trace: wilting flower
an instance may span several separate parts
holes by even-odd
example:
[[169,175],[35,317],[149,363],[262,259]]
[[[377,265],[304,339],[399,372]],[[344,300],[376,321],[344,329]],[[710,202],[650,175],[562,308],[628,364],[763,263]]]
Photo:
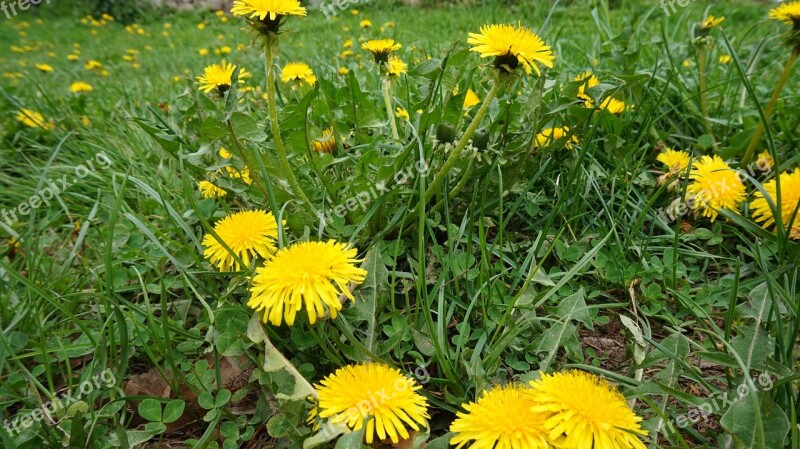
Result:
[[449,429],[455,434],[450,441],[458,449],[472,440],[471,449],[550,449],[549,432],[545,429],[544,424],[549,415],[533,411],[534,404],[529,389],[518,385],[509,385],[502,387],[495,387],[491,390],[484,392],[478,400],[464,405],[465,412],[458,412]]
[[362,49],[371,52],[376,63],[380,64],[384,64],[388,62],[389,54],[400,49],[403,46],[392,39],[379,39],[375,40],[370,40],[363,43],[361,47]]
[[52,130],[56,127],[54,123],[46,121],[44,117],[41,113],[28,109],[23,108],[17,115],[17,120],[21,122],[24,125],[31,128],[40,128],[44,130]]
[[407,72],[407,64],[399,58],[395,56],[391,56],[388,62],[387,69],[388,75],[398,77]]
[[324,379],[315,387],[318,393],[317,402],[318,418],[329,419],[334,423],[343,423],[353,430],[360,430],[367,415],[374,417],[367,422],[365,432],[365,443],[372,443],[376,434],[382,440],[388,437],[394,444],[410,437],[407,428],[419,430],[428,418],[426,398],[418,392],[421,388],[414,380],[407,377],[397,369],[378,363],[348,365],[339,369]]
[[409,120],[410,117],[408,111],[405,109],[397,106],[395,115],[399,118],[407,120]]
[[41,63],[42,64],[37,64],[35,65],[36,69],[43,73],[48,73],[54,71],[53,67],[47,64]]
[[232,213],[221,220],[214,226],[214,230],[221,240],[219,240],[210,233],[205,235],[202,243],[205,248],[204,253],[205,258],[222,271],[240,270],[242,267],[220,242],[224,242],[242,261],[245,267],[249,267],[252,259],[259,255],[264,259],[270,258],[276,252],[277,228],[277,222],[272,213],[259,210]]
[[573,80],[580,83],[577,96],[582,102],[585,107],[590,108],[594,108],[594,103],[591,97],[586,92],[587,89],[595,87],[600,84],[599,78],[592,73],[588,71],[580,74],[575,77]]
[[667,147],[657,156],[657,160],[666,166],[669,174],[678,174],[685,172],[690,162],[691,157],[689,153],[684,151],[677,151]]
[[76,81],[71,84],[69,88],[70,92],[75,93],[79,93],[90,92],[94,89],[90,84],[80,81]]
[[344,295],[352,301],[356,300],[348,288],[348,283],[361,284],[365,279],[367,272],[355,266],[360,260],[356,259],[357,250],[345,244],[330,240],[326,242],[301,242],[280,250],[262,267],[257,269],[252,281],[251,298],[247,305],[257,311],[264,311],[264,322],[268,321],[277,326],[285,320],[288,325],[293,325],[298,312],[305,309],[310,323],[314,324],[318,318],[323,317],[327,309],[334,319],[342,308],[339,296]]
[[212,183],[206,180],[198,182],[198,188],[203,198],[221,198],[227,196],[227,191],[218,187]]
[[792,25],[795,30],[800,30],[800,1],[793,1],[791,2],[785,2],[770,11],[768,16],[772,19],[781,21],[787,24]]
[[764,151],[759,154],[756,162],[756,166],[762,171],[771,171],[775,164],[774,160],[771,154],[767,151]]
[[726,19],[723,17],[717,17],[710,15],[702,22],[701,27],[705,30],[710,30],[716,27],[722,23]]
[[467,92],[464,99],[463,105],[463,109],[469,109],[476,105],[480,103],[481,101],[476,92],[475,92],[470,88],[468,88]]
[[[552,143],[552,142],[564,139],[570,134],[570,128],[566,126],[560,127],[543,129],[536,137],[536,148],[542,148]],[[564,145],[564,148],[570,150],[574,148],[573,144],[580,144],[579,140],[576,135],[571,135]]]
[[542,373],[541,378],[530,383],[533,388],[531,393],[534,404],[532,411],[549,415],[544,424],[551,440],[564,436],[563,443],[557,447],[568,448],[619,449],[623,448],[647,449],[637,435],[648,435],[640,426],[642,418],[635,415],[620,392],[605,380],[595,375],[576,370],[549,375]]
[[600,108],[612,114],[617,115],[624,113],[627,108],[626,104],[622,101],[615,99],[612,97],[608,97],[601,103]]
[[255,28],[267,33],[277,33],[284,17],[293,16],[306,16],[307,12],[306,8],[302,6],[298,0],[235,0],[231,12],[235,16],[243,16],[248,17]]
[[687,189],[687,194],[694,199],[694,205],[702,215],[714,221],[718,215],[719,210],[726,209],[737,211],[739,204],[746,199],[746,189],[737,172],[718,156],[713,156],[703,156],[692,168],[690,176],[692,182]]
[[472,45],[471,51],[479,53],[481,58],[494,57],[494,66],[498,69],[513,73],[521,64],[527,74],[531,74],[531,68],[539,75],[541,75],[537,62],[549,68],[553,67],[555,58],[549,46],[545,45],[542,39],[527,28],[520,26],[515,27],[510,25],[489,25],[482,26],[479,33],[469,33],[468,43]]
[[[223,60],[221,64],[215,64],[205,67],[203,75],[197,78],[200,90],[206,93],[208,93],[215,89],[221,95],[231,88],[232,76],[236,68],[233,64],[227,63]],[[251,76],[244,68],[240,69],[238,78],[241,79]]]
[[[760,190],[755,193],[755,199],[751,202],[750,207],[753,211],[753,219],[765,228],[772,226],[777,227],[775,216],[770,204],[774,204],[779,214],[784,227],[789,232],[790,238],[796,240],[800,239],[800,212],[798,208],[800,204],[800,169],[795,169],[792,173],[784,172],[780,174],[780,204],[777,204],[777,184],[774,179],[762,184],[763,189],[767,194],[769,201]],[[789,230],[789,223],[792,219],[791,228]]]
[[336,139],[332,127],[323,131],[322,137],[311,142],[312,148],[316,151],[322,153],[332,153],[336,146]]
[[281,72],[281,79],[285,84],[293,81],[300,82],[305,82],[310,85],[314,85],[317,79],[314,74],[312,69],[307,64],[300,62],[294,62],[290,63],[287,63],[283,68]]

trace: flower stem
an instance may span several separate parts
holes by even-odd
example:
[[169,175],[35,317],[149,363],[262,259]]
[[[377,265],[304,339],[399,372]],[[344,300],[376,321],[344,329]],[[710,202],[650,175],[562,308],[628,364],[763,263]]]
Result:
[[265,59],[267,80],[268,108],[271,129],[282,170],[288,181],[293,194],[301,203],[304,208],[313,215],[316,216],[316,211],[299,184],[294,174],[286,153],[281,137],[277,114],[274,64],[273,45],[277,47],[277,41],[275,37],[271,35],[266,39],[265,50]]
[[800,52],[800,48],[795,48],[785,65],[781,76],[776,85],[771,98],[764,112],[764,121],[760,122],[753,136],[742,160],[742,164],[746,165],[751,162],[757,147],[765,131],[766,122],[771,116],[774,111],[783,89],[787,81]]
[[706,134],[713,138],[713,131],[709,116],[707,90],[707,54],[705,48],[699,48],[698,50],[699,82],[701,111],[703,115]]
[[382,83],[382,89],[384,101],[391,129],[392,138],[395,140],[399,140],[399,135],[396,123],[394,112],[392,108],[392,98],[391,89],[392,85],[391,81],[388,76],[384,76]]
[[[472,122],[444,164],[439,170],[431,184],[426,191],[424,197],[421,201],[423,207],[440,188],[442,184],[458,161],[469,140],[474,134],[488,110],[492,100],[497,94],[502,84],[499,79],[495,78],[492,88],[484,100],[480,108],[477,112]],[[416,211],[416,207],[412,213]]]

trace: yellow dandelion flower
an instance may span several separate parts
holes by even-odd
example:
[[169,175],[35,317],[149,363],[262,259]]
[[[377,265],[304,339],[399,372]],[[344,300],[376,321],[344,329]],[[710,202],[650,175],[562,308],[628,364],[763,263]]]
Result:
[[348,48],[352,48],[353,44],[353,40],[351,39],[347,39],[343,44],[343,48],[347,49]]
[[767,151],[764,151],[759,154],[757,159],[756,164],[759,170],[764,171],[771,171],[775,164],[774,160],[771,154]]
[[290,16],[306,16],[307,12],[306,8],[302,6],[298,0],[235,0],[231,12],[235,16],[244,16],[248,18],[253,26],[263,32],[268,33],[278,33],[283,18]]
[[468,88],[467,92],[464,99],[463,105],[463,109],[469,109],[476,105],[480,103],[481,101],[476,92],[475,92],[470,88]]
[[252,280],[251,297],[247,304],[254,310],[264,312],[263,320],[278,326],[285,320],[288,325],[293,325],[298,312],[305,308],[309,321],[312,325],[328,311],[334,319],[343,306],[338,296],[343,295],[352,301],[356,300],[348,288],[348,283],[361,284],[365,279],[367,271],[354,265],[361,261],[356,258],[357,250],[345,244],[330,240],[326,242],[301,242],[280,250],[262,267],[258,268]]
[[225,170],[228,176],[234,179],[241,180],[244,184],[248,185],[252,185],[252,180],[250,175],[250,171],[249,167],[245,166],[241,171],[231,166],[226,166]]
[[79,57],[79,55],[75,54],[71,54],[67,56],[67,59],[72,62],[74,62],[78,61]]
[[689,153],[684,151],[677,151],[667,147],[657,156],[657,160],[666,166],[670,174],[677,174],[685,172],[690,162],[691,157]]
[[425,421],[429,416],[427,411],[428,405],[426,398],[418,392],[422,387],[412,379],[407,377],[399,370],[380,363],[348,365],[339,369],[315,386],[318,392],[317,403],[319,419],[329,419],[335,423],[345,423],[350,429],[357,430],[362,428],[364,417],[373,416],[367,423],[365,431],[365,441],[368,445],[373,442],[376,434],[380,440],[388,438],[396,444],[402,439],[410,438],[407,428],[418,430],[425,426]]
[[352,9],[351,12],[352,15],[359,15],[360,13],[361,12],[357,9]]
[[716,27],[722,23],[726,19],[723,17],[717,17],[710,15],[702,22],[701,27],[705,30],[710,30]]
[[362,49],[371,52],[376,63],[380,64],[388,62],[388,58],[391,53],[403,47],[400,44],[389,38],[390,39],[385,39],[369,40],[363,43],[361,47]]
[[464,405],[465,412],[458,412],[450,427],[450,431],[456,434],[450,441],[457,449],[461,448],[471,440],[471,449],[549,449],[553,447],[550,443],[548,437],[549,432],[545,429],[544,424],[547,414],[531,411],[535,404],[528,389],[518,385],[509,385],[502,387],[497,387],[483,393],[477,401]]
[[226,148],[222,147],[221,146],[218,152],[219,156],[223,158],[224,159],[228,159],[232,157],[232,153],[229,152]]
[[637,435],[648,435],[640,426],[642,418],[637,416],[630,408],[621,393],[607,381],[593,374],[575,370],[550,375],[542,373],[541,378],[530,383],[533,388],[530,394],[534,402],[533,411],[550,415],[544,423],[551,440],[563,437],[563,443],[558,447],[573,448],[616,449],[626,448],[633,449],[647,449]]
[[590,108],[594,108],[594,101],[586,92],[586,90],[597,86],[600,82],[599,78],[590,71],[586,71],[578,75],[574,79],[574,81],[580,83],[577,96],[585,107]]
[[408,67],[406,63],[396,56],[391,56],[388,62],[387,69],[389,75],[398,77],[401,75],[406,73]]
[[209,50],[205,48],[202,48],[198,50],[198,54],[201,56],[206,56],[209,54]]
[[736,171],[732,168],[718,156],[703,156],[698,162],[693,165],[690,175],[692,182],[687,189],[687,195],[693,199],[694,207],[713,222],[721,209],[728,209],[734,212],[738,211],[739,203],[745,201],[746,197],[745,187]]
[[340,67],[338,70],[338,74],[341,75],[346,75],[349,73],[349,69],[345,67]]
[[481,58],[494,57],[494,66],[498,69],[513,73],[520,64],[527,74],[531,74],[531,67],[538,75],[542,75],[537,63],[549,68],[553,67],[555,59],[550,47],[546,45],[540,37],[527,28],[520,26],[515,27],[510,25],[489,25],[481,27],[480,33],[469,33],[468,43],[472,45],[470,51],[479,53]]
[[370,20],[366,19],[365,19],[361,21],[360,20],[359,26],[362,28],[368,28],[372,27],[372,23]]
[[219,51],[222,55],[226,55],[231,53],[232,50],[230,46],[224,46],[220,48]]
[[732,59],[731,55],[725,54],[721,55],[720,55],[718,60],[720,64],[726,65],[730,63]]
[[409,120],[410,117],[408,113],[404,108],[398,107],[396,109],[396,117],[407,120]]
[[[770,203],[775,204],[780,215],[783,225],[789,233],[791,239],[800,241],[800,213],[798,209],[800,205],[800,169],[795,169],[792,173],[784,172],[780,174],[780,204],[777,204],[777,184],[774,179],[764,183],[762,187],[769,197],[769,202],[760,190],[755,193],[755,199],[751,202],[750,207],[753,211],[753,219],[765,228],[772,226],[777,229],[775,217]],[[787,228],[792,219],[791,229]]]
[[86,116],[85,115],[81,117],[81,123],[85,126],[90,127],[92,124],[91,120]]
[[94,70],[100,68],[102,68],[102,64],[98,61],[94,60],[90,60],[86,62],[84,66],[86,70]]
[[793,1],[791,2],[785,2],[773,9],[769,13],[769,18],[781,21],[789,25],[793,25],[794,29],[800,29],[800,1]]
[[[213,64],[204,68],[204,74],[197,78],[200,90],[208,93],[215,89],[221,94],[227,91],[231,86],[231,78],[236,68],[233,64],[227,63],[223,60],[221,64]],[[251,75],[243,68],[239,71],[239,79],[247,78]]]
[[[537,148],[542,148],[556,141],[567,138],[570,133],[570,128],[566,126],[560,127],[543,129],[536,137],[536,144]],[[574,147],[574,144],[579,144],[580,142],[576,135],[572,135],[566,141],[563,148],[571,151]]]
[[314,85],[317,79],[312,70],[307,64],[300,62],[291,62],[293,63],[288,63],[281,69],[281,79],[284,83],[297,82],[305,82],[310,85]]
[[198,183],[198,188],[203,198],[221,198],[227,196],[227,191],[218,187],[209,181],[203,180]]
[[311,143],[313,149],[318,152],[323,153],[332,153],[336,146],[336,140],[333,131],[332,127],[323,131],[321,138],[313,140]]
[[[222,241],[242,260],[245,268],[249,267],[252,260],[259,256],[264,259],[269,259],[276,252],[277,230],[277,223],[272,213],[259,210],[235,212],[222,219],[214,226],[214,230]],[[217,266],[220,271],[236,271],[243,269],[228,250],[210,233],[205,235],[203,240],[204,256],[213,265]]]
[[75,93],[79,93],[90,92],[94,89],[90,84],[81,81],[77,81],[72,83],[69,87],[70,92]]
[[52,66],[48,65],[49,64],[39,63],[41,64],[36,64],[35,67],[36,69],[43,73],[49,73],[53,71],[54,70]]
[[17,115],[17,120],[21,122],[24,125],[31,128],[40,128],[44,130],[51,130],[55,129],[55,124],[47,121],[41,113],[28,109],[23,108]]
[[627,109],[627,105],[622,101],[615,99],[611,97],[608,97],[601,103],[600,108],[612,114],[617,115],[624,113]]

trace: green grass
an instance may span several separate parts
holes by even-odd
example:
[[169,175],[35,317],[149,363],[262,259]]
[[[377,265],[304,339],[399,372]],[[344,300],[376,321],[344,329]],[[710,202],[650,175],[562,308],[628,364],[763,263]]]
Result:
[[[140,443],[195,447],[252,447],[256,439],[281,447],[299,447],[313,432],[305,425],[307,382],[316,383],[344,364],[373,359],[417,374],[431,407],[430,432],[421,432],[416,443],[447,444],[447,428],[462,404],[493,385],[536,378],[539,372],[577,368],[600,374],[616,383],[644,420],[649,448],[723,447],[800,448],[798,373],[799,298],[798,242],[755,225],[746,203],[737,215],[724,211],[716,221],[688,214],[673,222],[662,212],[686,191],[658,186],[661,167],[655,159],[663,145],[740,162],[789,53],[781,43],[781,24],[767,20],[767,4],[740,0],[690,5],[667,18],[654,2],[625,1],[611,10],[601,1],[550,2],[427,9],[364,4],[358,17],[345,10],[332,22],[316,11],[286,24],[277,65],[300,60],[314,68],[319,84],[294,90],[279,82],[279,122],[295,173],[315,209],[324,214],[384,182],[393,188],[326,224],[296,205],[278,161],[268,121],[263,54],[240,18],[223,20],[211,13],[147,14],[138,21],[144,35],[115,22],[102,27],[79,23],[83,13],[64,4],[25,13],[5,22],[0,31],[0,67],[0,101],[0,211],[15,208],[64,175],[76,182],[57,197],[10,224],[0,218],[0,421],[24,416],[103,372],[114,377],[71,406],[11,435],[0,429],[1,447],[128,447]],[[283,243],[331,238],[355,245],[370,275],[338,318],[290,327],[254,326],[248,306],[251,269],[221,274],[203,258],[202,237],[228,212],[252,208],[269,209],[287,221]],[[449,153],[434,140],[441,122],[450,122],[459,140],[479,107],[465,115],[460,106],[469,87],[484,100],[491,86],[491,70],[467,49],[466,37],[486,23],[519,23],[539,33],[552,48],[558,63],[542,77],[521,77],[503,88],[479,126],[491,145],[474,160],[468,148],[427,202],[421,200]],[[748,199],[776,174],[799,167],[797,71],[787,84],[760,148],[769,150],[780,168],[746,178]],[[398,40],[410,71],[396,82],[392,106],[406,108],[412,121],[399,120],[401,142],[391,140],[378,75],[358,39],[385,36]],[[235,152],[238,144],[263,165],[249,169],[271,189],[220,178],[229,195],[219,200],[200,198],[196,184],[227,163],[216,155],[221,146]],[[195,77],[223,57],[254,74],[235,90],[241,101],[231,102],[197,92]],[[707,93],[713,136],[708,136],[701,111],[694,26],[708,12],[727,18],[711,35]],[[575,102],[575,74],[591,69],[603,82],[589,93],[596,99],[612,95],[635,107],[618,116],[588,110]],[[735,392],[743,382],[759,389],[683,428],[658,422],[682,423],[711,399]],[[569,152],[559,141],[531,153],[532,138],[543,129],[567,125],[581,141]],[[308,143],[330,126],[347,141],[333,156],[312,154]],[[21,107],[37,111],[56,126],[48,131],[23,126],[16,118]],[[68,91],[72,81],[91,83],[93,92],[77,95]],[[247,366],[239,381],[228,380],[236,357]],[[108,76],[83,68],[87,60],[100,60]],[[346,39],[354,39],[353,56],[340,58]],[[53,73],[37,73],[36,63],[52,64]],[[137,68],[122,56],[135,49]],[[431,168],[427,176],[413,171],[414,164]],[[362,18],[371,19],[372,29],[358,29]],[[359,446],[343,436],[337,447]],[[213,54],[224,45],[232,49],[227,56]],[[726,53],[734,57],[728,65],[717,62]],[[395,173],[414,174],[398,184]],[[79,61],[66,60],[79,47]],[[95,168],[77,173],[90,160]]]

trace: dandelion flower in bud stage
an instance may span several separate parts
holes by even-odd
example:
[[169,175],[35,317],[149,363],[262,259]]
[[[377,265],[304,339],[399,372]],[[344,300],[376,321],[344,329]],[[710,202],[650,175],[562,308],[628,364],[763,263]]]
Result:
[[480,103],[481,101],[476,92],[468,88],[467,92],[464,99],[463,106],[464,109],[469,109],[476,105]]
[[542,75],[537,63],[549,68],[553,67],[555,59],[550,47],[546,45],[540,37],[527,28],[520,26],[515,27],[510,25],[489,25],[481,27],[480,33],[469,33],[468,43],[473,47],[469,50],[479,53],[481,58],[494,57],[494,65],[497,69],[512,73],[521,65],[526,73],[530,74],[532,68],[538,75]]
[[600,108],[610,113],[615,115],[619,115],[625,112],[628,106],[622,101],[610,97],[607,98],[601,103]]
[[771,154],[767,151],[763,151],[763,152],[759,154],[756,163],[757,168],[761,171],[771,171],[775,164],[774,160]]
[[716,27],[722,23],[726,19],[723,17],[716,17],[710,14],[702,23],[701,27],[705,30],[710,30]]
[[[221,64],[215,64],[205,67],[203,76],[197,77],[199,87],[203,92],[208,93],[216,89],[221,94],[230,89],[232,81],[232,76],[236,68],[233,64],[227,63],[223,60]],[[241,79],[251,76],[246,70],[242,68],[239,73],[238,78]]]
[[[570,132],[570,128],[566,126],[562,127],[544,129],[536,136],[537,148],[542,148],[550,144],[555,141],[566,138]],[[579,140],[574,134],[564,143],[564,148],[571,151],[574,147],[573,144],[580,144]]]
[[530,394],[534,404],[532,411],[549,415],[544,423],[551,439],[563,437],[563,442],[557,447],[572,448],[615,449],[647,449],[637,435],[648,435],[640,426],[642,419],[633,412],[620,392],[605,380],[595,375],[576,370],[549,375],[542,373],[541,378],[530,382],[532,389]]
[[227,191],[218,187],[209,181],[203,180],[198,183],[198,188],[203,198],[221,198],[227,196]]
[[326,242],[301,242],[280,250],[264,266],[257,269],[252,281],[251,298],[247,305],[255,310],[264,312],[264,322],[270,322],[277,327],[285,320],[288,325],[294,325],[297,313],[304,309],[308,316],[309,322],[313,324],[328,311],[334,319],[343,306],[338,297],[342,294],[354,302],[354,298],[348,287],[348,283],[361,284],[365,279],[367,272],[354,264],[361,261],[355,258],[358,251],[345,244],[330,240]]
[[336,139],[332,127],[323,131],[321,138],[313,140],[311,143],[314,150],[321,153],[332,153],[336,146]]
[[55,124],[47,121],[41,113],[28,109],[23,108],[17,115],[17,120],[21,122],[24,125],[31,128],[40,128],[44,130],[52,130],[55,128]]
[[94,89],[90,84],[80,81],[76,81],[71,84],[69,88],[70,92],[75,93],[79,93],[90,92]]
[[[755,192],[755,199],[751,202],[750,207],[753,212],[753,219],[765,228],[772,226],[777,227],[775,217],[770,203],[774,204],[779,212],[783,225],[788,231],[791,239],[800,241],[800,212],[796,210],[800,207],[800,169],[795,169],[792,173],[786,172],[780,174],[780,204],[777,204],[777,184],[774,179],[764,183],[762,187],[769,197],[769,202],[760,190]],[[789,222],[793,219],[790,230],[788,227]]]
[[291,62],[293,63],[288,63],[281,69],[281,80],[285,83],[289,83],[293,81],[298,82],[305,82],[310,85],[314,85],[317,79],[312,70],[307,64],[300,62]]
[[691,157],[688,152],[682,151],[677,151],[668,147],[657,156],[657,160],[666,166],[670,174],[677,174],[685,172],[690,162]]
[[41,63],[42,64],[37,64],[35,65],[36,69],[43,73],[49,73],[53,71],[53,67],[47,64]]
[[389,75],[397,77],[407,72],[407,64],[399,58],[395,56],[391,56],[388,62],[387,69]]
[[375,62],[379,64],[388,63],[388,59],[390,54],[402,48],[401,44],[397,43],[392,39],[378,39],[374,40],[370,40],[363,43],[361,47],[362,49],[370,52],[373,56]]
[[720,156],[703,156],[698,162],[693,165],[690,175],[691,183],[687,189],[687,195],[694,199],[694,205],[703,216],[710,218],[712,222],[717,218],[719,210],[726,209],[736,212],[740,203],[746,200],[746,189],[737,172],[719,157]]
[[478,400],[464,405],[464,412],[458,412],[449,430],[456,435],[449,441],[459,449],[471,441],[471,449],[551,449],[548,432],[544,427],[544,422],[549,415],[532,411],[534,404],[529,389],[518,385],[509,385],[502,387],[497,387],[483,393]]
[[234,16],[244,16],[262,21],[268,20],[274,22],[285,16],[306,16],[307,12],[306,8],[300,5],[299,0],[236,0],[233,4],[231,12]]
[[251,260],[259,256],[264,259],[269,259],[276,252],[277,230],[277,223],[272,213],[259,210],[235,212],[225,217],[214,226],[214,230],[222,241],[243,261],[244,267],[240,266],[233,257],[212,234],[206,234],[203,240],[204,256],[221,271],[231,271],[249,267]]
[[793,1],[791,2],[785,2],[770,11],[769,16],[771,19],[778,20],[790,25],[793,25],[794,29],[800,30],[800,1]]
[[317,401],[318,415],[319,419],[329,419],[335,423],[343,423],[353,430],[360,430],[367,415],[374,417],[367,422],[365,433],[365,442],[371,445],[376,434],[380,440],[388,438],[396,445],[400,440],[410,438],[407,428],[418,430],[425,426],[425,421],[429,417],[427,399],[418,392],[422,388],[414,380],[407,377],[397,369],[378,363],[348,365],[339,369],[324,379],[315,387],[318,393]]

